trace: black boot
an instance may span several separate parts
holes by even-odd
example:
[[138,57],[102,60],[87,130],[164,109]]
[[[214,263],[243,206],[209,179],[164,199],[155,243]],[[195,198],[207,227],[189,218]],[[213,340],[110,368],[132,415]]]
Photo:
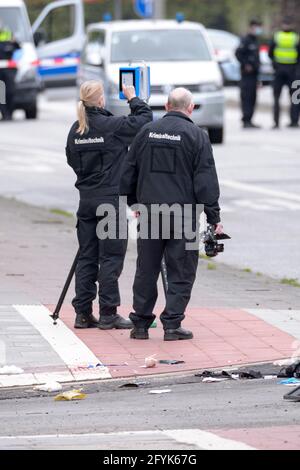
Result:
[[149,338],[149,334],[148,329],[144,328],[136,328],[134,327],[131,332],[130,337],[131,339],[142,340],[148,340]]
[[99,322],[98,321],[92,314],[88,315],[82,314],[78,314],[76,315],[75,326],[74,324],[75,329],[81,329],[96,328],[99,326]]
[[120,330],[131,329],[134,327],[130,319],[125,319],[119,315],[115,314],[110,317],[100,317],[98,328],[102,330],[109,330],[116,329]]
[[191,331],[185,330],[181,327],[177,329],[167,329],[165,330],[164,339],[166,341],[172,341],[185,340],[189,340],[193,339],[193,334]]

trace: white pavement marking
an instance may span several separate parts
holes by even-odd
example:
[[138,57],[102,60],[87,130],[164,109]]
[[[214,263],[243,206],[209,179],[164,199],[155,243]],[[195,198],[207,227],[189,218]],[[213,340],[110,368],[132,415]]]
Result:
[[[14,308],[32,325],[50,345],[53,349],[61,358],[70,370],[74,377],[77,381],[84,380],[111,378],[108,368],[103,366],[99,367],[95,367],[100,361],[84,343],[61,321],[59,320],[56,326],[53,325],[53,321],[50,316],[51,312],[45,307],[41,305],[15,305]],[[90,365],[96,368],[90,369],[85,368]]]
[[300,194],[286,192],[284,191],[268,189],[255,184],[246,183],[230,180],[225,179],[220,181],[221,185],[229,188],[234,189],[241,191],[250,192],[254,193],[267,195],[267,196],[300,202]]
[[259,309],[242,309],[247,312],[261,319],[267,323],[285,332],[300,341],[300,310],[281,310]]
[[98,445],[101,445],[101,441],[112,441],[117,438],[119,444],[127,443],[129,446],[130,438],[134,437],[133,442],[137,442],[141,443],[143,439],[151,438],[152,444],[156,438],[156,442],[161,442],[166,436],[179,444],[193,445],[202,450],[254,450],[256,449],[241,442],[223,438],[213,433],[204,431],[197,429],[186,429],[184,430],[155,430],[126,432],[106,433],[76,434],[39,435],[31,436],[0,436],[0,445],[8,444],[15,442],[17,446],[26,445],[36,445],[40,442],[48,441],[48,445],[53,446],[56,442],[57,448],[65,446],[63,440],[71,440],[70,444],[75,440],[80,440],[82,446],[86,445],[84,441],[87,440],[87,444],[96,441]]
[[247,445],[241,442],[236,441],[223,438],[213,433],[204,431],[197,429],[190,429],[188,430],[178,430],[164,431],[164,434],[166,434],[177,441],[185,444],[196,445],[198,448],[206,450],[255,450],[254,448]]

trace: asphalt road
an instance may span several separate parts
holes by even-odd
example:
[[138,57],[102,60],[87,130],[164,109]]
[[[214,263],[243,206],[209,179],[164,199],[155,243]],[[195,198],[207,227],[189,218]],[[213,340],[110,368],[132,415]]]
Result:
[[[54,402],[53,396],[39,397],[36,392],[30,391],[26,394],[15,392],[16,399],[6,400],[3,394],[0,403],[1,426],[0,433],[0,449],[76,448],[81,449],[174,449],[188,449],[207,448],[207,436],[202,436],[203,429],[219,436],[220,430],[233,430],[235,442],[232,448],[239,448],[239,442],[244,442],[243,428],[255,440],[256,429],[282,429],[287,428],[292,429],[300,424],[300,408],[298,403],[288,403],[282,398],[289,388],[277,384],[278,380],[272,381],[232,381],[216,384],[203,384],[193,377],[174,379],[155,379],[140,388],[121,389],[117,383],[102,383],[83,387],[88,396],[85,400],[74,402]],[[259,446],[274,448],[275,432]],[[160,395],[152,395],[148,393],[154,389],[170,389],[171,393]],[[293,440],[287,433],[285,437],[286,445],[293,446]],[[213,439],[211,445],[215,448],[221,444]],[[299,442],[299,432],[294,433],[295,442]],[[178,403],[185,403],[182,407]]]
[[[239,109],[231,106],[227,108],[226,123],[226,144],[215,147],[215,156],[221,183],[222,196],[223,220],[226,230],[233,238],[221,260],[231,265],[246,268],[280,278],[300,278],[299,222],[300,200],[300,161],[299,157],[300,143],[300,130],[291,130],[283,127],[281,131],[271,131],[272,118],[267,110],[257,113],[256,122],[263,126],[263,130],[243,131],[240,125]],[[41,98],[40,118],[37,122],[23,120],[22,113],[17,113],[17,120],[11,123],[1,123],[0,158],[0,195],[17,198],[28,203],[50,208],[60,208],[75,213],[78,199],[76,191],[73,187],[75,179],[65,160],[64,150],[67,133],[75,117],[75,91],[71,89],[51,91]],[[271,95],[264,91],[263,100],[271,100]],[[231,89],[230,100],[234,96]],[[283,124],[288,122],[287,115]]]

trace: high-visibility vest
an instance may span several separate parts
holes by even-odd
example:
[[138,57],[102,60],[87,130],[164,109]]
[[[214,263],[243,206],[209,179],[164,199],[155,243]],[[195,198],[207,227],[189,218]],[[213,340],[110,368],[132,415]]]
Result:
[[274,58],[275,62],[281,64],[292,65],[297,64],[298,60],[298,49],[300,38],[298,34],[294,32],[286,32],[282,31],[275,34],[275,40],[276,46],[274,52]]
[[4,30],[0,30],[0,42],[2,42],[11,41],[13,37],[11,31],[3,29]]

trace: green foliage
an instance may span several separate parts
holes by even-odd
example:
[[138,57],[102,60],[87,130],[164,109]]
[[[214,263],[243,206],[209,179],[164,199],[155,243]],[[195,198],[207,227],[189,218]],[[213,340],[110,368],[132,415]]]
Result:
[[293,279],[285,278],[281,280],[281,284],[288,285],[294,287],[300,288],[300,284],[298,280],[299,279]]
[[[238,34],[242,34],[246,31],[249,20],[254,17],[261,17],[264,21],[267,32],[271,32],[278,24],[281,15],[289,14],[295,17],[300,26],[299,0],[255,0],[213,0],[166,0],[167,12],[167,18],[174,18],[177,12],[183,12],[187,20],[202,22],[206,26],[229,30]],[[85,2],[85,19],[87,24],[94,22],[101,21],[103,13],[108,12],[114,13],[114,0],[96,0],[92,3]],[[39,13],[44,6],[49,3],[49,0],[27,0],[30,17],[32,21],[36,18]],[[133,8],[133,4],[132,0],[123,0],[123,19],[130,19],[137,18]]]

